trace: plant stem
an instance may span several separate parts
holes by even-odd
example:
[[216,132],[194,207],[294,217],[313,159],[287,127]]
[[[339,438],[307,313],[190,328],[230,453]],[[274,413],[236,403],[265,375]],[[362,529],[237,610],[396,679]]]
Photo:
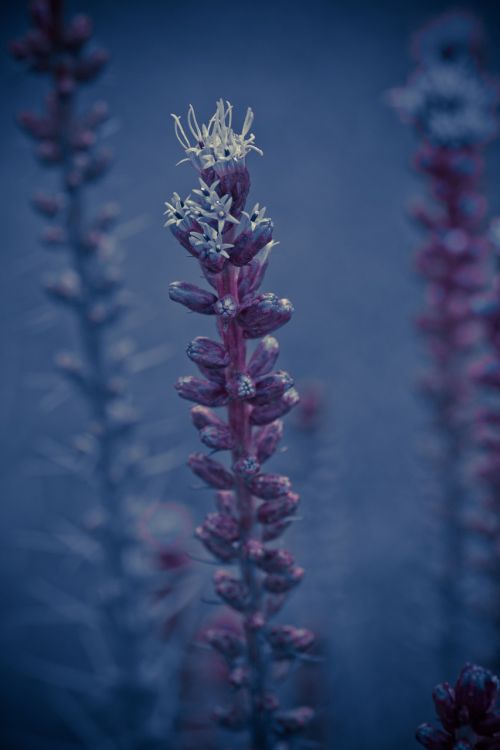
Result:
[[104,630],[108,632],[108,645],[113,656],[118,673],[118,699],[115,712],[117,746],[122,750],[130,750],[134,748],[135,701],[127,699],[126,693],[137,681],[137,662],[136,645],[127,621],[130,605],[126,572],[123,561],[127,531],[124,524],[122,498],[114,473],[114,463],[118,447],[109,418],[106,398],[107,370],[103,345],[103,334],[92,322],[90,316],[93,294],[84,244],[83,196],[81,187],[68,188],[68,178],[71,168],[71,137],[74,112],[74,98],[69,96],[58,100],[60,119],[60,143],[63,155],[63,180],[67,201],[67,231],[74,269],[79,279],[82,298],[76,314],[80,334],[79,338],[83,356],[90,373],[92,392],[88,402],[98,429],[98,453],[96,472],[101,507],[106,513],[105,521],[100,533],[101,548],[106,560],[111,579],[112,592],[110,598],[99,603],[102,609]]
[[[266,668],[261,631],[250,626],[245,628],[248,662],[251,673],[250,679],[251,711],[251,728],[253,747],[257,750],[271,750],[272,746],[269,733],[267,712],[265,708]],[[250,596],[250,605],[246,615],[250,618],[260,611],[262,594],[259,580],[253,563],[246,558],[244,553],[245,543],[251,536],[254,530],[255,520],[254,500],[243,479],[236,476],[236,495],[240,521],[241,539],[239,561],[241,577],[248,588]],[[232,452],[233,462],[250,453],[252,446],[252,429],[249,419],[250,408],[244,401],[232,400],[228,406],[228,421],[235,439],[235,446]],[[242,328],[232,320],[225,331],[221,325],[219,329],[230,356],[230,364],[228,370],[229,378],[246,370],[246,345]],[[229,294],[239,303],[237,284],[239,269],[228,264],[221,275],[218,284],[219,296]]]

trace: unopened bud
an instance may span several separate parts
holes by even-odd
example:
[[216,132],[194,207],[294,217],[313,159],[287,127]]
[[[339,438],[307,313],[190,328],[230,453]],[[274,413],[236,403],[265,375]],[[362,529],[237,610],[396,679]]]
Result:
[[192,284],[185,282],[174,282],[169,285],[169,295],[170,299],[183,305],[195,312],[211,315],[215,314],[214,305],[218,298],[213,294]]
[[232,488],[234,484],[234,478],[231,472],[226,469],[223,465],[203,454],[199,453],[194,453],[189,456],[188,464],[192,471],[205,482],[211,486],[217,489],[227,490]]
[[267,404],[279,398],[294,385],[293,378],[286,372],[282,370],[262,376],[255,382],[255,395],[252,400],[252,403],[258,406]]
[[299,403],[300,399],[299,395],[295,388],[291,388],[278,400],[266,405],[255,407],[250,416],[250,422],[254,425],[265,425],[286,414],[295,406]]
[[250,593],[248,588],[243,582],[224,570],[220,570],[215,573],[214,578],[215,588],[217,593],[224,602],[234,609],[241,612],[245,611],[249,606],[251,599]]
[[259,507],[257,515],[259,522],[263,524],[276,524],[295,512],[300,499],[298,494],[291,492],[281,497],[264,503]]
[[199,336],[194,339],[188,344],[187,351],[188,357],[193,361],[198,364],[208,368],[224,368],[228,365],[230,360],[228,352],[223,345],[206,337]]
[[257,297],[240,311],[237,318],[238,322],[242,327],[246,338],[257,338],[265,335],[279,328],[289,321],[293,312],[293,307],[290,301],[286,299],[279,299],[274,293],[263,293]]
[[279,356],[279,343],[273,336],[265,336],[259,343],[254,352],[248,364],[248,373],[254,378],[260,377],[270,372],[273,368]]
[[248,485],[252,493],[258,497],[267,500],[275,499],[285,495],[291,491],[291,481],[287,476],[276,474],[260,474],[249,481]]
[[283,423],[280,419],[275,421],[259,430],[255,439],[255,446],[258,460],[262,463],[268,459],[274,454],[283,435]]
[[183,376],[178,379],[175,387],[180,397],[200,404],[205,406],[216,407],[225,405],[228,400],[227,393],[217,384],[197,378],[193,376]]

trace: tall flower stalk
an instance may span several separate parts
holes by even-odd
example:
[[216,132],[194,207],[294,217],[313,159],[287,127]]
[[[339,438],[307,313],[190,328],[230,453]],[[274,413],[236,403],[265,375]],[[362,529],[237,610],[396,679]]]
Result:
[[415,158],[415,168],[426,178],[432,202],[420,202],[413,207],[414,216],[427,233],[426,242],[416,255],[416,269],[425,283],[425,309],[416,322],[426,341],[430,367],[422,386],[431,408],[434,427],[440,443],[437,468],[442,499],[441,514],[443,520],[441,598],[443,612],[441,653],[445,669],[453,665],[458,649],[465,546],[464,510],[465,506],[464,463],[468,446],[467,411],[469,407],[470,385],[465,364],[477,341],[478,330],[472,305],[473,297],[484,287],[484,266],[490,245],[481,227],[487,203],[479,190],[483,169],[482,153],[486,144],[497,132],[495,113],[497,89],[480,70],[481,28],[473,17],[460,13],[450,13],[427,26],[415,37],[414,45],[417,67],[405,87],[391,92],[391,100],[403,120],[413,126],[421,142]]
[[[199,184],[185,200],[175,193],[167,206],[167,225],[184,249],[198,260],[211,291],[183,281],[170,284],[170,298],[197,313],[215,316],[219,341],[197,336],[187,347],[187,354],[204,377],[182,376],[175,385],[180,396],[197,404],[190,413],[204,445],[213,452],[226,451],[230,457],[230,467],[201,452],[190,455],[189,468],[209,486],[217,490],[217,511],[209,514],[195,533],[216,559],[232,569],[220,568],[213,577],[218,598],[241,616],[242,635],[218,627],[209,631],[208,640],[229,664],[229,680],[234,689],[234,704],[216,712],[221,726],[236,730],[250,729],[253,750],[272,750],[280,738],[292,737],[310,722],[313,711],[306,706],[282,711],[271,687],[273,662],[303,658],[314,638],[308,630],[272,623],[289,593],[301,582],[304,572],[287,549],[275,544],[293,519],[299,500],[286,476],[263,472],[262,467],[277,450],[283,431],[282,417],[299,401],[290,374],[274,368],[280,350],[277,340],[269,334],[289,321],[293,311],[290,301],[260,290],[273,246],[273,224],[259,205],[244,211],[251,183],[245,159],[250,151],[260,153],[250,132],[254,114],[248,109],[240,134],[232,128],[232,106],[220,100],[208,124],[199,125],[193,107],[189,108],[187,130],[178,116],[174,116],[176,136],[199,175]],[[212,409],[224,406],[227,418],[222,419]],[[251,355],[247,344],[261,339]]]
[[79,352],[65,352],[57,356],[57,368],[75,386],[86,403],[92,420],[86,432],[78,440],[78,453],[84,456],[80,469],[91,485],[100,510],[90,523],[83,523],[78,541],[92,563],[88,619],[93,634],[86,642],[99,641],[101,652],[93,658],[100,666],[89,696],[78,705],[92,714],[92,722],[80,721],[82,727],[97,725],[85,738],[92,747],[103,746],[126,750],[156,747],[155,742],[164,742],[165,727],[157,713],[164,645],[154,630],[155,616],[165,620],[165,598],[154,593],[164,587],[170,570],[174,570],[175,578],[182,580],[189,561],[181,549],[172,563],[160,549],[157,572],[147,560],[147,550],[141,550],[139,523],[142,512],[133,498],[143,467],[144,451],[135,438],[136,413],[127,390],[128,348],[123,346],[116,327],[127,307],[119,251],[109,231],[117,215],[114,205],[104,205],[92,220],[88,218],[89,188],[104,175],[111,161],[110,152],[99,145],[98,128],[107,118],[107,105],[98,101],[82,114],[77,104],[81,90],[99,75],[109,56],[105,50],[85,51],[92,34],[92,20],[80,14],[67,24],[63,16],[63,0],[37,0],[31,4],[32,30],[12,44],[12,53],[31,72],[44,76],[50,85],[44,113],[23,112],[18,121],[36,143],[37,154],[43,165],[55,169],[62,188],[57,193],[39,192],[34,196],[34,206],[50,223],[42,235],[45,246],[59,253],[59,269],[46,278],[45,288],[50,298],[70,310],[75,320]]

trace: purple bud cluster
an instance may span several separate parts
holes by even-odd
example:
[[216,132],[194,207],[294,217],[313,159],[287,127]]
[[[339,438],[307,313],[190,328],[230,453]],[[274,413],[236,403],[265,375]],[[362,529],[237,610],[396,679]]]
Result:
[[499,684],[499,679],[483,667],[467,664],[462,670],[454,688],[447,682],[437,685],[432,693],[437,716],[443,729],[439,729],[427,723],[423,724],[417,729],[416,738],[421,745],[429,750],[497,750],[500,746],[500,709],[496,706]]
[[105,338],[108,329],[122,317],[127,308],[120,257],[109,232],[119,214],[115,204],[102,205],[91,222],[85,223],[82,211],[82,198],[88,184],[104,174],[110,161],[108,152],[98,149],[98,128],[108,118],[108,106],[99,100],[82,114],[78,114],[76,103],[81,87],[93,81],[105,66],[109,54],[102,50],[88,53],[86,49],[92,34],[92,22],[87,16],[79,15],[66,23],[63,17],[63,3],[59,0],[36,0],[31,5],[32,28],[23,38],[11,43],[12,54],[32,72],[46,76],[52,84],[43,115],[30,112],[19,115],[20,124],[36,142],[39,157],[59,170],[63,191],[62,195],[38,191],[33,198],[33,206],[49,223],[44,230],[42,239],[45,246],[58,251],[58,267],[44,279],[45,291],[51,299],[73,311],[79,322],[84,360],[82,364],[74,354],[63,354],[56,360],[60,372],[71,381],[88,401],[95,424],[93,428],[107,446],[102,451],[109,465],[104,468],[102,455],[96,458],[103,472],[116,474],[117,470],[111,463],[109,444],[136,421],[128,404],[124,385],[127,361],[106,358]]
[[[108,149],[97,147],[97,130],[108,119],[108,108],[105,102],[99,101],[93,104],[85,114],[78,118],[72,116],[71,102],[81,86],[91,82],[102,72],[109,58],[107,51],[101,50],[86,52],[85,48],[92,35],[92,23],[89,17],[82,15],[75,16],[68,24],[63,23],[63,3],[59,0],[36,0],[30,5],[33,27],[24,37],[11,43],[11,52],[16,59],[24,63],[31,72],[49,76],[52,81],[52,90],[47,99],[45,112],[41,115],[28,111],[20,113],[18,120],[20,125],[35,142],[39,159],[48,165],[64,166],[66,189],[74,190],[104,174],[111,162],[111,154]],[[50,218],[56,218],[64,207],[57,196],[39,194],[34,201],[36,207],[44,215]],[[98,233],[101,227],[97,226],[93,229]]]
[[[293,737],[312,721],[312,710],[306,707],[283,712],[270,686],[273,662],[299,659],[315,640],[309,631],[271,623],[290,593],[302,580],[304,571],[279,541],[300,503],[288,477],[264,471],[263,466],[278,449],[283,433],[282,417],[299,402],[291,375],[275,368],[279,353],[279,342],[270,334],[289,321],[293,311],[292,303],[270,292],[260,292],[273,243],[273,224],[258,203],[250,212],[245,210],[251,180],[244,159],[249,150],[259,151],[250,132],[253,115],[249,109],[240,135],[232,129],[232,106],[220,101],[208,125],[199,125],[192,107],[188,110],[189,137],[177,115],[174,119],[178,139],[199,174],[199,184],[185,200],[175,193],[167,206],[167,225],[183,248],[197,258],[211,291],[182,281],[170,284],[170,298],[193,311],[215,317],[220,340],[198,337],[188,344],[187,354],[201,374],[178,379],[176,388],[180,396],[195,403],[190,416],[202,443],[214,453],[229,452],[229,463],[199,452],[189,456],[189,467],[205,484],[216,490],[216,512],[209,513],[195,534],[217,561],[234,567],[217,570],[213,580],[218,597],[242,618],[242,638],[217,630],[210,631],[208,641],[227,661],[234,700],[232,706],[215,711],[220,724],[228,730],[250,729],[254,747],[270,750],[282,736]],[[261,339],[248,357],[247,341]],[[220,417],[212,409],[226,407],[226,417]]]

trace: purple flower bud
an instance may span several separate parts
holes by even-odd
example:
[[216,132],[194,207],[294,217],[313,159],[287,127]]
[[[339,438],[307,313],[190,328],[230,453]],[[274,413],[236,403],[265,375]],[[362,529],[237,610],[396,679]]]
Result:
[[278,625],[272,627],[268,630],[267,637],[269,643],[274,653],[275,658],[289,658],[299,653],[303,653],[309,650],[313,644],[315,639],[314,634],[309,630],[288,625]]
[[215,312],[224,322],[228,322],[235,318],[238,312],[238,304],[236,300],[230,295],[225,295],[219,299],[215,305]]
[[97,77],[109,60],[110,54],[105,50],[101,49],[93,52],[79,62],[75,69],[75,76],[78,81],[88,82]]
[[283,435],[283,423],[281,420],[277,420],[263,427],[256,435],[255,442],[256,451],[259,462],[263,463],[274,454]]
[[273,368],[279,356],[279,343],[273,336],[265,336],[256,348],[248,364],[248,373],[254,378],[260,377],[270,372]]
[[170,299],[187,307],[191,310],[198,313],[211,315],[215,314],[214,305],[218,298],[213,294],[192,284],[185,282],[172,282],[169,286],[169,295]]
[[175,387],[180,397],[201,404],[205,406],[216,407],[225,405],[228,400],[227,393],[219,385],[191,376],[182,376],[177,381]]
[[478,361],[473,364],[470,368],[470,375],[478,384],[495,388],[500,388],[500,364],[494,356],[490,355],[483,357]]
[[262,376],[255,382],[255,395],[252,400],[252,404],[259,405],[264,405],[281,398],[287,390],[289,390],[294,384],[293,378],[289,374],[282,370]]
[[208,380],[213,383],[216,383],[224,389],[226,385],[226,373],[224,368],[211,368],[198,364],[198,368],[201,374]]
[[251,598],[249,590],[247,586],[228,572],[224,570],[220,570],[215,573],[214,578],[215,588],[217,593],[224,602],[237,611],[242,612],[246,610],[250,604]]
[[205,636],[208,643],[219,653],[227,659],[231,661],[243,655],[245,651],[245,643],[243,639],[232,630],[228,628],[214,628],[206,631]]
[[247,300],[254,292],[258,290],[264,278],[268,265],[268,258],[272,242],[269,246],[260,251],[256,257],[247,265],[240,269],[238,280],[238,289],[240,301]]
[[78,150],[86,150],[92,147],[96,140],[96,136],[94,132],[90,130],[80,130],[75,133],[72,142],[73,147]]
[[[18,124],[33,138],[38,140],[42,140],[42,144],[50,144],[51,148],[56,149],[54,141],[50,140],[56,136],[52,121],[46,118],[37,116],[35,113],[25,111],[20,113],[17,117]],[[58,149],[57,153],[59,159],[61,154]],[[39,153],[40,158],[46,158],[43,156]],[[48,145],[44,148],[48,151]],[[48,158],[45,160],[49,161],[52,159]]]
[[207,425],[201,429],[199,435],[202,442],[209,448],[216,450],[231,450],[234,446],[234,440],[230,428],[225,425],[221,426],[211,425]]
[[248,726],[249,718],[248,710],[242,705],[237,705],[228,709],[218,706],[214,711],[215,718],[224,729],[231,731],[242,731]]
[[40,213],[50,218],[55,217],[61,210],[63,206],[63,202],[60,196],[50,194],[41,192],[37,192],[33,199],[33,205]]
[[258,497],[267,500],[275,499],[285,495],[291,491],[291,482],[289,478],[283,475],[273,474],[260,474],[249,481],[248,485],[252,493]]
[[234,480],[233,476],[223,465],[203,454],[199,453],[194,453],[189,456],[188,464],[192,471],[204,481],[211,486],[221,490],[231,489],[234,484]]
[[234,492],[230,491],[220,491],[216,493],[216,505],[218,510],[222,513],[230,516],[236,519],[238,514],[237,507],[236,498]]
[[263,524],[276,524],[295,512],[300,499],[298,494],[289,492],[288,494],[273,500],[264,503],[259,507],[257,515],[259,522]]
[[210,409],[201,405],[197,405],[191,409],[191,417],[193,425],[200,430],[208,426],[225,427],[226,425],[224,421]]
[[264,549],[264,553],[257,562],[260,568],[268,573],[277,574],[281,574],[287,572],[294,564],[294,559],[291,553],[284,549]]
[[81,14],[74,17],[69,26],[65,32],[64,37],[65,46],[70,49],[75,50],[79,50],[92,35],[92,21],[88,16]]
[[249,560],[254,563],[256,563],[263,559],[265,553],[265,549],[263,545],[259,540],[255,539],[250,539],[245,543],[243,551],[245,558]]
[[253,245],[252,238],[252,233],[250,225],[247,219],[245,226],[242,226],[242,222],[240,222],[240,231],[234,241],[233,247],[230,249],[229,253],[232,265],[242,267],[249,263],[257,253],[259,249]]
[[208,368],[225,368],[229,363],[229,354],[223,345],[206,337],[199,336],[192,340],[188,345],[187,350],[187,354],[190,359],[196,363]]
[[293,308],[291,302],[286,299],[280,299],[273,293],[262,293],[251,302],[240,310],[237,320],[243,329],[245,338],[257,338],[265,335],[279,328],[289,321],[293,312]]
[[276,574],[270,574],[266,576],[263,583],[263,587],[270,593],[278,595],[287,593],[302,581],[305,572],[303,568],[295,565],[286,575]]
[[260,469],[260,465],[255,456],[247,455],[237,460],[233,465],[233,471],[239,476],[245,479],[249,479],[259,473]]
[[230,194],[232,198],[232,214],[235,218],[239,218],[244,207],[250,187],[250,175],[243,161],[232,160],[227,161],[217,161],[210,170],[204,170],[200,173],[202,178],[207,184],[211,184],[214,180],[218,178],[220,182],[218,189],[220,195]]
[[266,622],[265,618],[262,612],[258,611],[249,614],[244,620],[244,624],[246,629],[253,632],[261,630],[265,626]]
[[52,248],[59,248],[67,242],[67,234],[64,228],[58,225],[53,225],[44,229],[42,236],[42,240],[44,244]]
[[208,531],[204,526],[200,526],[195,529],[195,535],[202,543],[207,550],[209,552],[215,557],[222,562],[230,562],[237,557],[237,551],[233,544],[224,540]]
[[264,216],[265,209],[260,209],[257,203],[251,215],[244,213],[240,223],[240,231],[234,241],[234,244],[230,251],[231,262],[235,265],[241,267],[246,265],[256,256],[258,252],[268,244],[272,240],[273,225],[272,220]]
[[238,400],[250,400],[255,394],[255,385],[251,377],[245,373],[237,373],[227,381],[227,390],[231,398]]
[[[287,518],[284,518],[279,521],[265,525],[262,531],[262,538],[264,542],[272,541],[280,537],[288,527],[291,521]],[[267,506],[280,501],[271,501],[270,503],[266,503]]]
[[292,387],[277,401],[267,405],[256,407],[252,410],[250,417],[250,422],[254,425],[265,425],[286,414],[295,406],[299,403],[300,399],[298,392]]
[[305,729],[310,724],[314,717],[314,712],[312,708],[305,706],[285,711],[279,711],[274,714],[274,719],[279,733],[285,735],[291,735],[299,733]]
[[37,150],[37,154],[40,159],[48,164],[58,164],[62,159],[62,152],[58,145],[54,141],[48,140],[43,140],[39,145]]
[[498,678],[487,670],[479,666],[468,664],[463,668],[455,687],[456,703],[458,710],[466,709],[469,715],[472,720],[477,720],[481,718],[494,706],[499,685]]
[[60,273],[47,277],[45,284],[45,289],[48,294],[58,301],[73,305],[78,304],[81,300],[81,288],[79,276],[73,271],[68,269]]
[[203,525],[207,531],[224,540],[229,542],[233,542],[239,539],[240,532],[238,523],[228,515],[219,513],[209,513],[206,517],[205,521]]
[[86,388],[88,384],[88,377],[85,371],[85,368],[81,360],[76,357],[72,352],[61,352],[56,355],[55,362],[57,368],[71,381],[81,387]]
[[437,713],[444,728],[452,733],[456,727],[457,719],[455,701],[455,694],[453,688],[446,682],[437,685],[433,691],[433,699]]
[[228,679],[230,684],[233,688],[237,688],[247,687],[250,683],[250,672],[248,668],[241,666],[237,666],[229,672]]
[[452,750],[454,742],[453,737],[446,732],[439,729],[435,729],[432,725],[425,723],[418,727],[415,735],[418,742],[429,750]]

